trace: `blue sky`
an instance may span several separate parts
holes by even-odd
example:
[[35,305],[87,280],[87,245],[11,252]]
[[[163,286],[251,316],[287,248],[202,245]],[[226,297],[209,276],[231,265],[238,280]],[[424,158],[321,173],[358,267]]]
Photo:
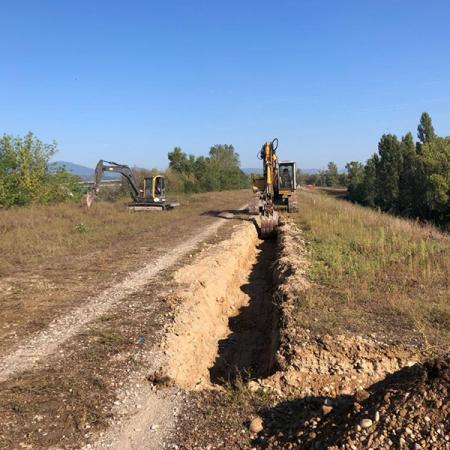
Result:
[[30,130],[45,142],[56,140],[60,151],[56,158],[92,166],[101,158],[146,167],[164,168],[167,164],[167,152],[177,145],[188,153],[206,154],[212,144],[231,143],[239,153],[243,167],[257,167],[256,153],[265,140],[279,137],[281,159],[296,159],[301,168],[323,167],[332,159],[342,168],[349,160],[365,160],[373,152],[382,133],[391,132],[400,135],[415,130],[422,111],[429,111],[439,134],[450,135],[450,1],[385,0],[210,1],[25,1],[1,1],[0,52],[0,132],[21,135]]

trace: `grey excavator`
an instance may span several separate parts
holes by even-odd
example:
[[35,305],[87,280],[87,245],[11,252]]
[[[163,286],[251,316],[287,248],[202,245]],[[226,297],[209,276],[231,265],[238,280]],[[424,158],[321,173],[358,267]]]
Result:
[[88,198],[94,199],[99,191],[102,178],[105,172],[114,172],[122,175],[128,184],[132,200],[128,205],[129,209],[136,211],[159,210],[159,211],[166,210],[179,206],[179,203],[168,202],[166,198],[166,184],[164,175],[157,175],[145,177],[142,189],[139,188],[134,177],[131,169],[129,166],[109,161],[100,160],[97,164],[95,171],[95,181],[90,193],[88,194]]

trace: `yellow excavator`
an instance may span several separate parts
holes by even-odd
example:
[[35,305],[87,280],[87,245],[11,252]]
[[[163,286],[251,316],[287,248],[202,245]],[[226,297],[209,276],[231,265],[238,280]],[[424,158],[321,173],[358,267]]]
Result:
[[162,210],[167,210],[179,206],[179,203],[167,202],[165,190],[166,188],[165,177],[162,175],[149,176],[144,178],[144,182],[143,189],[139,189],[137,183],[129,166],[109,161],[100,160],[97,165],[95,171],[95,178],[94,185],[90,193],[90,198],[95,198],[99,191],[102,178],[104,172],[113,172],[121,174],[125,178],[128,183],[133,201],[128,204],[128,208],[135,211]]
[[297,185],[296,180],[296,163],[293,161],[279,161],[276,152],[278,145],[278,139],[276,138],[271,141],[264,144],[258,154],[258,159],[263,161],[263,177],[252,177],[252,190],[255,195],[249,203],[249,212],[252,214],[259,214],[260,218],[260,234],[263,239],[271,237],[276,234],[276,229],[279,223],[279,215],[278,210],[285,209],[289,213],[297,212],[298,208],[297,198],[295,194]]

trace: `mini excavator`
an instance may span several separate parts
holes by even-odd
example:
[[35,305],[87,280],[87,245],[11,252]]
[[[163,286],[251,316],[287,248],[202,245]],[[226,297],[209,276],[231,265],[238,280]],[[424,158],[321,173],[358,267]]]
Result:
[[104,172],[113,172],[121,174],[127,181],[130,189],[130,193],[133,201],[128,204],[128,208],[135,211],[161,210],[167,210],[179,206],[179,203],[169,203],[166,198],[165,193],[166,185],[164,175],[158,175],[145,177],[144,182],[143,189],[139,189],[132,171],[129,166],[109,161],[100,160],[97,164],[95,171],[95,181],[91,191],[91,198],[95,198],[99,191],[102,178]]
[[250,214],[259,214],[260,218],[260,235],[263,239],[271,237],[276,234],[276,229],[279,223],[279,215],[278,210],[286,209],[288,213],[298,212],[298,205],[296,195],[296,163],[293,161],[279,161],[276,152],[278,145],[278,139],[276,138],[270,142],[266,142],[258,153],[258,159],[263,161],[263,177],[252,177],[252,188],[255,195],[249,205],[249,210]]

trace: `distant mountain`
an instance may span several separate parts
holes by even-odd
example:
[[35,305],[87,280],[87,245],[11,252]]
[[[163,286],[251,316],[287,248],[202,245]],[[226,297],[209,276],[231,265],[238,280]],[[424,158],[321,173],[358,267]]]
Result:
[[[50,170],[58,170],[59,168],[63,168],[74,175],[78,176],[84,180],[93,180],[95,175],[95,169],[94,169],[81,165],[65,161],[57,161],[50,164]],[[104,179],[115,179],[120,178],[121,175],[116,173],[104,173]]]

